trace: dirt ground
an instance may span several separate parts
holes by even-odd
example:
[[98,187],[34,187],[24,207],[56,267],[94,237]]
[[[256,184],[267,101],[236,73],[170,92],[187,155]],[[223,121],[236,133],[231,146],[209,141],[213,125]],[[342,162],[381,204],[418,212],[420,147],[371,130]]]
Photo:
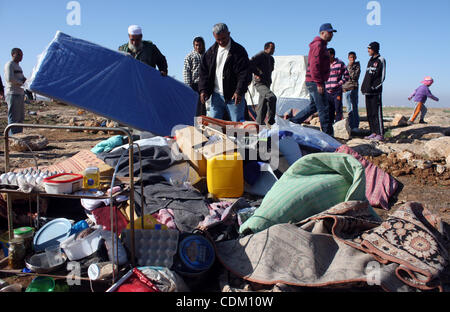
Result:
[[[450,227],[450,165],[440,174],[436,172],[436,165],[445,166],[445,159],[434,161],[433,166],[427,169],[421,169],[415,168],[406,162],[389,153],[382,153],[378,155],[364,155],[367,159],[393,176],[400,182],[401,186],[400,190],[392,200],[390,211],[376,209],[377,213],[383,218],[402,204],[408,201],[419,201],[423,206],[441,217],[448,231]],[[49,140],[48,147],[35,153],[36,159],[28,152],[9,152],[11,168],[21,168],[33,166],[37,160],[39,166],[49,165],[72,156],[82,149],[90,149],[100,142],[114,135],[103,132],[96,133],[82,132],[70,132],[66,130],[57,130],[25,128],[23,133],[32,134],[41,134]],[[82,125],[87,121],[96,123],[87,125],[96,126],[105,125],[107,120],[94,114],[60,103],[38,101],[26,104],[26,110],[25,123],[55,125]],[[404,127],[404,131],[411,131],[407,133],[427,132],[423,129],[429,129],[428,133],[436,133],[436,127],[447,136],[449,135],[450,119],[450,108],[429,108],[427,117],[428,123],[422,127],[417,125]],[[409,143],[404,149],[409,150],[414,143],[414,138],[407,142],[405,133],[395,127],[390,127],[387,121],[387,141],[383,143],[392,147],[399,146]],[[384,117],[388,119],[399,113],[406,117],[410,115],[412,108],[384,108]],[[6,103],[3,102],[0,107],[0,128],[2,132],[7,124],[7,116]],[[368,133],[368,123],[365,117],[365,110],[360,108],[361,123],[360,127],[363,131],[358,140]],[[4,145],[0,143],[0,173],[5,172]],[[437,120],[437,124],[433,124],[432,120]],[[446,278],[450,281],[450,275]]]

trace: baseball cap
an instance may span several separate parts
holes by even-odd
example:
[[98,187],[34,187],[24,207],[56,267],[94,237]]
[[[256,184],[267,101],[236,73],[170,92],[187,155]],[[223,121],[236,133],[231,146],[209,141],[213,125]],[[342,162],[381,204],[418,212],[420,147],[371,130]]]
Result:
[[368,48],[374,51],[378,52],[380,49],[380,44],[377,42],[371,42],[368,46]]
[[325,23],[320,26],[320,28],[319,32],[325,31],[332,32],[337,32],[337,30],[333,29],[332,25],[329,23]]

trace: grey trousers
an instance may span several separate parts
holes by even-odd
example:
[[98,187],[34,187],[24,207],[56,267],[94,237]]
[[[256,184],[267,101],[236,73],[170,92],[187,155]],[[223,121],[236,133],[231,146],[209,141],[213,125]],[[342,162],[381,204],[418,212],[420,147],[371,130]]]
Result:
[[257,115],[256,122],[259,124],[263,125],[265,121],[266,116],[268,113],[268,123],[271,125],[275,123],[276,105],[277,98],[267,85],[260,83],[255,83],[255,87],[259,94],[259,99],[257,111]]
[[[17,123],[23,123],[24,121],[25,114],[24,95],[12,94],[6,94],[6,100],[8,107],[8,124]],[[12,127],[9,131],[9,136],[14,134],[23,132],[23,127]]]

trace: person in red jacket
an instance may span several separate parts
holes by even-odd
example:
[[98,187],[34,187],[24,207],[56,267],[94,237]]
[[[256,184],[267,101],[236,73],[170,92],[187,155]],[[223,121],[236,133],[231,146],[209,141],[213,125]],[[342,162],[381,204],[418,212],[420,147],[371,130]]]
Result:
[[319,30],[320,36],[316,36],[309,46],[310,48],[308,56],[308,66],[306,76],[306,86],[310,94],[310,105],[305,108],[292,117],[288,116],[287,119],[293,122],[300,124],[304,122],[307,118],[318,111],[321,128],[321,131],[333,136],[332,120],[330,120],[329,107],[325,90],[325,82],[328,80],[330,71],[330,57],[327,48],[327,44],[332,40],[335,30],[330,23],[324,23]]

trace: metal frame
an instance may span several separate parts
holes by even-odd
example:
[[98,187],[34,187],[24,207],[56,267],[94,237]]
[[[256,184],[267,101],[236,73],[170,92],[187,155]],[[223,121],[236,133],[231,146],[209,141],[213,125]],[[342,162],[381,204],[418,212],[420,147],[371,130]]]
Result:
[[[28,124],[14,123],[7,126],[4,131],[5,172],[10,172],[9,153],[9,129],[13,127],[32,128],[58,129],[75,130],[84,130],[107,131],[124,133],[128,138],[129,165],[130,189],[129,193],[130,207],[130,234],[131,244],[130,248],[131,256],[131,264],[135,267],[135,243],[134,220],[134,170],[133,157],[134,153],[133,148],[134,145],[132,136],[129,130],[124,128],[93,127],[75,126],[46,125],[36,124]],[[16,191],[0,190],[0,193],[7,193],[7,214],[8,221],[9,239],[12,239],[13,232],[12,205],[11,198],[8,193],[16,193],[27,194],[25,193]],[[116,231],[114,231],[114,226],[110,229],[115,235],[112,234],[112,253],[114,256],[114,249],[116,249],[116,255],[118,260],[118,248],[114,248],[115,244],[115,240],[118,241],[118,236]],[[30,193],[37,196],[37,212],[39,217],[39,199],[40,195],[46,197],[52,197],[56,194],[38,193]],[[90,196],[65,195],[54,196],[58,197],[88,198]],[[112,199],[110,202],[110,210],[111,222],[113,222],[114,217]],[[116,278],[115,273],[114,269],[112,282],[114,283]],[[139,156],[140,158],[140,148],[138,144]],[[113,181],[114,183],[115,173],[114,171]],[[115,263],[113,255],[113,267]],[[141,167],[141,177],[142,175],[142,165]],[[111,191],[111,199],[113,198]],[[118,269],[118,261],[116,266]]]

